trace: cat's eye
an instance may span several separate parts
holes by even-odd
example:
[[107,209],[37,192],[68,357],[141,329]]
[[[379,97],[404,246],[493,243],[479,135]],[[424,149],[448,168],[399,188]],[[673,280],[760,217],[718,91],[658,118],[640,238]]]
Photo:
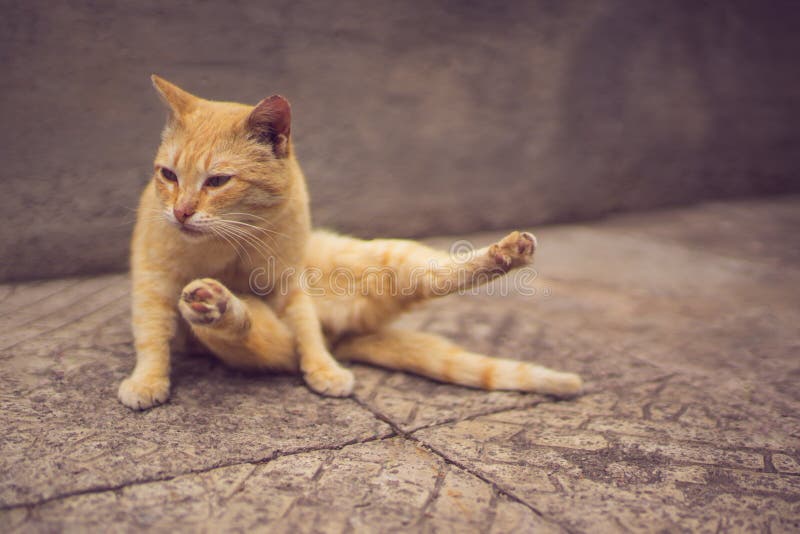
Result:
[[209,177],[205,182],[205,185],[212,187],[218,187],[223,185],[230,180],[231,176],[225,175],[217,175]]
[[176,174],[172,171],[171,170],[164,167],[160,168],[161,175],[162,175],[164,179],[169,180],[167,181],[177,182],[178,179]]

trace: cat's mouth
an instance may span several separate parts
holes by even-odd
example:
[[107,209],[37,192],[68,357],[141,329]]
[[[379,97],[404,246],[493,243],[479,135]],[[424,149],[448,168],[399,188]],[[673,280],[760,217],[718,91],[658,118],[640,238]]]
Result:
[[201,230],[184,225],[180,225],[178,228],[182,234],[187,236],[194,237],[204,236],[206,232]]

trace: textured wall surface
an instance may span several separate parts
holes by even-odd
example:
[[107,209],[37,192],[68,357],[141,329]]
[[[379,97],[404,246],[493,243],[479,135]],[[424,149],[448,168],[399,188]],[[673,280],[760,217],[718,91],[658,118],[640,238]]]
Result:
[[148,177],[164,114],[148,82],[153,71],[204,97],[253,102],[278,91],[293,101],[295,143],[311,185],[316,222],[360,235],[414,236],[462,232],[592,217],[612,211],[690,202],[701,199],[800,190],[796,172],[800,164],[800,72],[796,66],[800,37],[795,26],[796,2],[645,2],[637,1],[401,2],[378,0],[369,3],[292,1],[164,2],[0,1],[0,59],[4,68],[0,83],[0,154],[4,187],[0,202],[0,280],[124,269],[137,195]]

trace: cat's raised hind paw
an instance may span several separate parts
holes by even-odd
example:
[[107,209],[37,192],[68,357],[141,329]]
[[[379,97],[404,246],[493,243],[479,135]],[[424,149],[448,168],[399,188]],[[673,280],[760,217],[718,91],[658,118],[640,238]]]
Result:
[[215,280],[207,278],[191,281],[182,291],[178,306],[182,316],[190,323],[198,325],[210,325],[219,321],[227,311],[234,297],[223,285]]
[[533,233],[514,231],[506,236],[500,241],[490,246],[488,250],[489,257],[502,269],[506,270],[531,263],[537,245],[537,241]]
[[118,390],[118,399],[126,406],[135,410],[145,410],[164,403],[169,398],[170,388],[170,384],[169,379],[165,377],[145,380],[137,378],[129,377],[122,382]]

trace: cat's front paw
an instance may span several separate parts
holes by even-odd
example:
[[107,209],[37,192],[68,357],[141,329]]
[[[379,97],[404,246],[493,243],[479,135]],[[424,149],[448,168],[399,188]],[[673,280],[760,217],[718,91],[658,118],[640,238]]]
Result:
[[355,379],[353,373],[347,369],[337,366],[330,366],[305,373],[304,378],[307,385],[314,391],[324,396],[343,397],[349,396],[353,390]]
[[537,245],[537,241],[533,233],[514,231],[505,237],[500,241],[490,246],[488,254],[500,268],[507,270],[512,268],[529,264],[531,261]]
[[192,281],[182,291],[178,306],[182,316],[190,323],[202,325],[210,325],[219,321],[228,309],[232,295],[224,286],[215,280],[206,278]]
[[131,377],[124,380],[120,385],[118,392],[118,399],[126,406],[135,410],[145,410],[163,403],[168,399],[170,390],[170,383],[168,378],[158,378],[146,380]]

